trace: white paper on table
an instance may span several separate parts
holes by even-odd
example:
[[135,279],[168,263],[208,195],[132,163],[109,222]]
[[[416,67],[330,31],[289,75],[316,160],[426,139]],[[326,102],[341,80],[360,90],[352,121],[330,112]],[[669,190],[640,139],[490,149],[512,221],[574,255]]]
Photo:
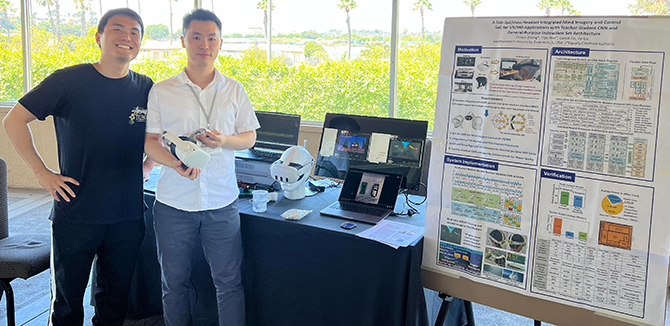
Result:
[[372,163],[387,163],[388,152],[390,140],[393,135],[377,133],[372,133],[370,138],[368,151],[368,155],[367,160]]
[[335,148],[337,137],[338,130],[331,128],[324,128],[321,146],[320,155],[324,157],[329,157],[333,155]]
[[395,248],[408,246],[423,236],[424,229],[421,227],[414,226],[398,222],[389,221],[383,220],[373,227],[357,234],[357,236],[383,243]]

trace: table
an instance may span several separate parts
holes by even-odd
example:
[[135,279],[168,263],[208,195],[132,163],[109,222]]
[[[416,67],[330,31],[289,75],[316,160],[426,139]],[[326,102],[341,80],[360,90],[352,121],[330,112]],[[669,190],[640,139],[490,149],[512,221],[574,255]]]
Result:
[[[297,201],[292,201],[282,197],[276,202],[268,204],[266,213],[254,213],[248,198],[241,198],[239,203],[245,258],[243,277],[245,288],[248,325],[428,325],[425,299],[420,277],[423,240],[409,247],[396,249],[380,243],[357,237],[353,235],[373,226],[361,223],[353,230],[345,230],[339,227],[344,220],[319,215],[318,211],[337,200],[339,189],[331,188],[325,192]],[[150,209],[146,213],[147,237],[141,248],[144,259],[139,263],[131,295],[128,318],[137,319],[160,314],[160,273],[156,256],[152,214]],[[201,249],[197,248],[193,254],[194,268],[191,279],[193,284],[191,303],[194,325],[216,325],[217,313],[214,287]],[[307,209],[313,211],[300,221],[286,221],[279,215],[290,208]],[[418,214],[411,217],[388,217],[392,220],[423,227],[424,215]],[[153,206],[154,195],[146,194],[147,205]],[[404,197],[399,197],[398,211],[403,208]]]

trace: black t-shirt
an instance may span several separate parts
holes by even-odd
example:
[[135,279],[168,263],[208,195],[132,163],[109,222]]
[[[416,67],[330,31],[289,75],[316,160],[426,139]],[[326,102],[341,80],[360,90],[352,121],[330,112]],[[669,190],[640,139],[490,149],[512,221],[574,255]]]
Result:
[[51,219],[96,224],[107,224],[140,219],[143,215],[142,164],[145,133],[147,98],[153,82],[149,77],[130,71],[127,76],[119,79],[106,78],[91,64],[83,64],[57,70],[18,101],[41,121],[49,115],[53,115],[58,145],[59,163],[61,174],[79,180],[80,186],[68,184],[77,195],[69,203],[63,200],[54,203]]

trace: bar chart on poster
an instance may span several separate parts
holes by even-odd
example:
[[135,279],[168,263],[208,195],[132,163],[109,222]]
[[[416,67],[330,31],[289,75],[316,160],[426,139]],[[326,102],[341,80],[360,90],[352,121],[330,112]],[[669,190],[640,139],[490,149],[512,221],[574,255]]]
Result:
[[[645,325],[663,325],[665,316],[670,224],[662,215],[665,210],[663,199],[670,196],[670,156],[661,149],[669,146],[670,130],[661,127],[670,123],[670,100],[662,82],[670,76],[665,66],[670,48],[669,19],[662,17],[574,17],[506,18],[446,19],[442,45],[428,194],[423,265],[429,285],[443,292],[460,291],[470,300],[495,305],[495,301],[475,293],[513,293],[519,304],[507,310],[559,324],[575,322],[575,316],[587,316],[582,322],[617,322]],[[542,313],[540,306],[571,313]],[[461,291],[466,285],[479,291]]]

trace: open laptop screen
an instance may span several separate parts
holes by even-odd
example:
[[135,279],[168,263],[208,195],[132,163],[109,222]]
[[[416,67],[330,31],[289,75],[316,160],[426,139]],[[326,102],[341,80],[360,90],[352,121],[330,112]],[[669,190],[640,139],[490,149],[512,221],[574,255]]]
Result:
[[394,208],[398,193],[402,180],[402,176],[398,174],[387,174],[368,172],[363,170],[353,169],[349,169],[341,192],[339,200],[343,202],[354,202],[367,204],[390,209]]
[[255,113],[261,127],[256,131],[257,137],[254,147],[284,150],[290,146],[294,146],[298,144],[300,124],[301,119],[300,115],[261,111],[256,111]]

